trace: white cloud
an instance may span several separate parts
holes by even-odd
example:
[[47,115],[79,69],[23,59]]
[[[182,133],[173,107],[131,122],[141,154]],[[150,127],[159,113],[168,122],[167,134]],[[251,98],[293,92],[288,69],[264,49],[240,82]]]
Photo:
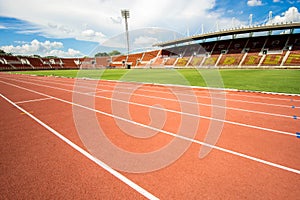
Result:
[[[154,43],[171,40],[181,38],[185,36],[173,30],[162,29],[160,28],[141,28],[143,29],[138,29],[130,31],[129,32],[130,39],[129,40],[130,46],[130,50],[133,51],[137,49],[144,48],[151,48]],[[126,35],[123,33],[113,37],[108,40],[107,40],[101,45],[108,47],[122,48],[126,49]]]
[[248,0],[247,5],[250,6],[261,6],[262,5],[262,1],[260,0]]
[[300,22],[300,14],[297,8],[295,7],[291,7],[286,11],[284,12],[280,15],[275,16],[272,20],[267,22],[268,24],[277,23],[294,22]]
[[105,35],[103,33],[99,32],[97,32],[91,29],[87,29],[87,30],[82,31],[80,36],[76,37],[84,40],[85,39],[91,41],[103,41],[104,38],[105,40]]
[[19,41],[14,41],[14,43],[21,44],[26,44],[30,43],[25,41],[21,41],[17,40]]
[[[145,27],[163,27],[167,29],[175,29],[179,32],[185,33],[188,26],[191,34],[196,33],[203,23],[206,31],[214,30],[216,20],[220,21],[220,28],[232,23],[230,18],[225,18],[219,13],[209,11],[215,6],[216,0],[192,0],[188,1],[182,0],[175,1],[171,0],[153,0],[149,1],[133,0],[116,0],[112,1],[96,0],[75,0],[71,1],[67,0],[48,0],[38,1],[34,0],[18,1],[18,4],[14,1],[0,0],[0,15],[14,18],[21,19],[34,25],[41,34],[47,37],[60,38],[75,38],[79,40],[96,41],[101,43],[107,39],[124,31],[124,21],[121,17],[121,9],[125,8],[130,10],[129,29],[133,30]],[[257,0],[253,2],[262,2]]]
[[12,46],[14,45],[5,46],[1,46],[0,49],[2,49],[7,52],[9,52],[15,54],[29,55],[38,54],[42,56],[50,55],[54,56],[65,57],[73,57],[82,55],[80,52],[73,49],[68,49],[68,51],[66,52],[60,49],[64,48],[63,43],[59,42],[51,42],[49,41],[41,42],[35,39],[36,40],[32,40],[30,43],[19,41],[15,41],[18,43],[23,45]]
[[6,29],[6,27],[2,25],[0,25],[0,29]]
[[68,51],[56,50],[52,50],[46,55],[55,55],[59,57],[75,57],[82,56],[82,53],[80,51],[69,48]]
[[274,3],[276,3],[280,2],[280,0],[273,0]]
[[135,38],[134,43],[133,41],[134,45],[143,47],[147,46],[145,47],[149,46],[154,45],[152,44],[157,43],[159,42],[158,38],[146,36],[142,36]]

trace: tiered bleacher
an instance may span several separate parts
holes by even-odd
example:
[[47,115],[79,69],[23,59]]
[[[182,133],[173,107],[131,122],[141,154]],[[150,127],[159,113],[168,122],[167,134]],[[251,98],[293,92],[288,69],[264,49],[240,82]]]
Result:
[[114,68],[128,68],[129,65],[132,68],[167,68],[171,67],[178,68],[187,68],[191,67],[204,68],[218,67],[219,68],[300,68],[300,33],[295,34],[286,34],[251,37],[222,40],[202,42],[164,48],[157,50],[149,51],[138,53],[134,53],[127,55],[111,56],[91,58],[44,58],[20,56],[0,55],[0,71],[23,70],[63,69],[91,69]]
[[78,59],[72,58],[48,58],[30,57],[20,56],[4,55],[0,55],[0,70],[2,71],[23,70],[39,70],[60,69],[79,69],[78,64],[76,64],[76,62],[78,63]]
[[63,58],[61,59],[63,64],[63,68],[74,69],[78,69],[79,63],[80,65],[80,61],[79,59],[69,58]]

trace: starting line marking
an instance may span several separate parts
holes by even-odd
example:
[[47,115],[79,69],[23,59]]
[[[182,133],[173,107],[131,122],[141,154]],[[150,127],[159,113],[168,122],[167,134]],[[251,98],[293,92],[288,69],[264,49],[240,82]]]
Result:
[[2,94],[0,94],[0,96],[15,107],[21,111],[26,114],[35,121],[63,141],[83,155],[101,167],[126,184],[138,192],[142,195],[149,199],[158,199],[156,200],[160,199],[158,198],[144,189],[120,173],[116,171],[107,165],[105,163],[94,157],[86,151],[81,148],[71,141],[55,130],[34,116],[24,109],[20,107]]
[[[49,97],[51,97],[56,100],[65,103],[70,104],[74,106],[80,107],[100,114],[114,118],[130,123],[138,125],[142,127],[151,129],[169,135],[198,144],[206,146],[211,148],[214,149],[244,158],[264,164],[277,168],[291,172],[298,174],[300,174],[300,170],[292,168],[278,164],[265,160],[234,151],[217,146],[208,144],[200,141],[183,136],[178,135],[170,132],[153,127],[133,121],[101,111],[78,104],[71,102],[52,96],[36,91],[26,88],[10,83],[0,81],[1,82],[5,84],[9,85],[34,93]],[[7,101],[11,102],[10,100],[5,97],[1,94],[0,94],[3,98],[7,99]],[[34,117],[36,120],[41,121],[32,115],[28,113],[28,115]],[[45,124],[45,126],[49,127],[51,131],[53,129]],[[69,141],[68,139],[63,136],[59,134],[62,137]],[[21,108],[19,106],[15,105],[17,108]],[[70,141],[71,143],[75,145],[75,144]],[[86,151],[87,155],[91,155],[87,153]],[[24,110],[21,107],[22,111]],[[93,158],[97,160],[97,159],[93,157]],[[79,148],[77,145],[76,146]]]

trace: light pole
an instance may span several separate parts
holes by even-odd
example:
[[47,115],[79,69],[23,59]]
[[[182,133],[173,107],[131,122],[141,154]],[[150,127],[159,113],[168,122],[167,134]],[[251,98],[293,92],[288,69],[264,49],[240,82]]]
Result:
[[127,55],[129,55],[129,38],[128,27],[128,23],[127,19],[130,17],[129,12],[129,10],[121,10],[122,17],[125,19],[125,25],[126,33],[127,47]]

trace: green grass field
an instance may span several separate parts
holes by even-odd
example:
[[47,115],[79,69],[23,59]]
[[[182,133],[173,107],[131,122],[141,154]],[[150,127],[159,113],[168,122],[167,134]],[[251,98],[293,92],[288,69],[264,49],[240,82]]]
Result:
[[130,70],[120,69],[110,69],[108,70],[61,70],[35,71],[13,72],[11,73],[30,74],[45,76],[82,77],[109,80],[116,80],[131,81],[155,83],[172,84],[199,86],[221,87],[245,90],[261,91],[278,92],[300,94],[300,70],[258,70],[254,69],[250,70],[240,70],[236,69],[232,70],[212,70],[180,69],[177,70],[173,69],[134,69]]

